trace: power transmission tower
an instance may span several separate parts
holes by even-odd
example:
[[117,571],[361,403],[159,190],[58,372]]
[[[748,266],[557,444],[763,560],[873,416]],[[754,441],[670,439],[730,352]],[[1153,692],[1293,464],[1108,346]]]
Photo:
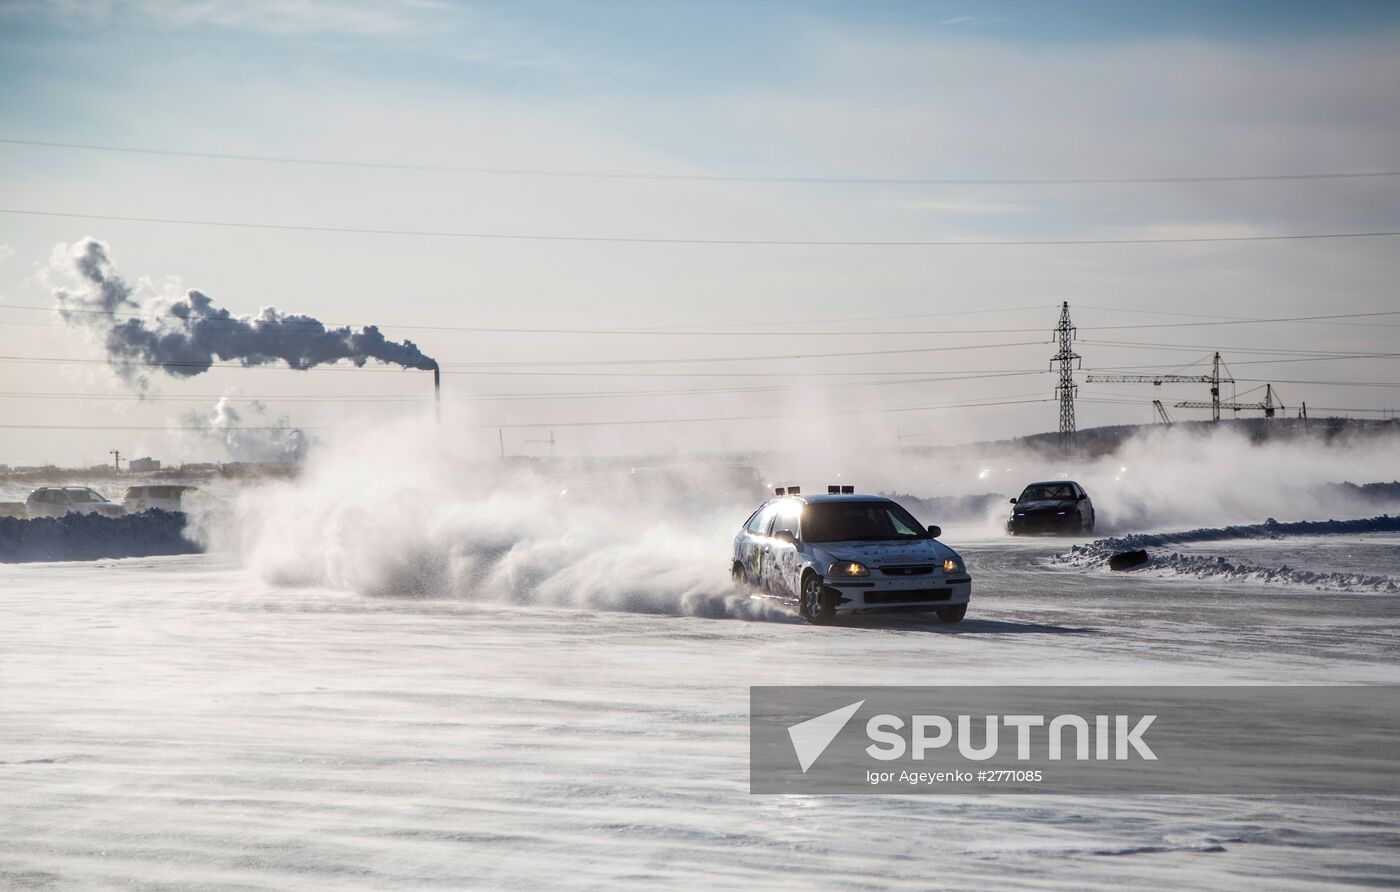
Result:
[[121,454],[119,450],[113,449],[108,452],[114,457],[114,469],[116,473],[120,474],[120,468]]
[[1055,392],[1060,404],[1059,419],[1059,445],[1063,450],[1073,448],[1076,430],[1074,402],[1077,391],[1073,376],[1074,364],[1081,357],[1073,352],[1072,345],[1076,330],[1071,321],[1067,302],[1063,302],[1058,324],[1054,331],[1058,335],[1059,351],[1051,360],[1052,364],[1059,363],[1059,380]]

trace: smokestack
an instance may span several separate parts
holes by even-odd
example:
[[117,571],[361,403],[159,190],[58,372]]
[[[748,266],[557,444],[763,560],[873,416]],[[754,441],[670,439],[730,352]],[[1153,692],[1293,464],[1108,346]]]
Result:
[[441,397],[440,374],[440,370],[436,365],[433,369],[434,381],[435,411],[436,421],[441,422]]

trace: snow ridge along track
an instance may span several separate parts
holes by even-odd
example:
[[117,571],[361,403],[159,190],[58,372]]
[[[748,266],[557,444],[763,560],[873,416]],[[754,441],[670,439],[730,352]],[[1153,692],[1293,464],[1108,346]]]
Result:
[[1113,555],[1137,549],[1149,549],[1149,559],[1126,572],[1155,570],[1202,578],[1215,578],[1227,581],[1252,581],[1298,585],[1320,590],[1353,592],[1357,591],[1400,592],[1400,579],[1382,574],[1301,570],[1290,566],[1268,567],[1214,556],[1152,553],[1152,549],[1204,542],[1235,540],[1281,539],[1292,536],[1316,536],[1400,532],[1400,516],[1383,515],[1367,519],[1311,521],[1284,523],[1271,519],[1262,524],[1199,529],[1173,533],[1144,533],[1101,539],[1084,546],[1074,545],[1070,552],[1052,558],[1053,563],[1084,568],[1105,568]]
[[70,514],[55,518],[0,518],[0,563],[51,561],[74,561],[200,553],[203,548],[185,536],[186,514],[149,510],[141,513],[112,518],[96,515]]

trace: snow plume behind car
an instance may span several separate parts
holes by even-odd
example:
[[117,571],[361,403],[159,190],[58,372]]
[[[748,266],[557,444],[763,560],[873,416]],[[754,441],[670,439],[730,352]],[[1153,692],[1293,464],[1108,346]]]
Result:
[[[711,617],[790,618],[785,611],[752,600],[732,584],[725,555],[734,522],[753,506],[728,504],[723,497],[695,501],[706,481],[681,475],[672,491],[659,491],[653,479],[642,489],[628,488],[625,473],[609,478],[591,475],[583,488],[524,467],[482,460],[466,453],[466,433],[423,422],[404,421],[333,439],[311,455],[299,479],[248,490],[238,499],[231,520],[211,530],[215,547],[239,549],[247,563],[269,583],[291,586],[323,586],[377,596],[454,597],[473,601]],[[587,493],[604,482],[609,491]]]
[[[1094,458],[1060,457],[1028,450],[1000,453],[995,457],[943,464],[932,458],[926,471],[919,463],[902,465],[907,474],[902,488],[916,492],[925,478],[945,483],[951,496],[957,485],[972,493],[997,488],[1008,498],[1016,497],[1029,482],[1062,479],[1078,481],[1093,497],[1099,534],[1261,522],[1271,517],[1282,521],[1370,516],[1399,505],[1361,488],[1336,486],[1343,482],[1364,483],[1393,480],[1400,465],[1400,432],[1332,441],[1303,437],[1256,442],[1224,423],[1219,428],[1192,431],[1164,425],[1146,427],[1109,455]],[[1004,499],[988,507],[984,520],[988,533],[1003,534],[1009,507]]]
[[110,365],[123,380],[144,391],[149,385],[148,373],[156,369],[176,378],[190,378],[207,372],[216,361],[232,361],[248,367],[281,362],[298,371],[344,360],[361,367],[371,360],[426,371],[436,370],[439,364],[410,341],[397,342],[387,339],[376,326],[330,327],[308,315],[282,312],[268,305],[255,316],[236,316],[196,289],[179,296],[163,295],[138,303],[134,289],[117,273],[106,244],[89,237],[68,248],[57,248],[52,266],[75,277],[76,287],[58,287],[53,292],[57,312],[61,320],[92,332],[105,350]]

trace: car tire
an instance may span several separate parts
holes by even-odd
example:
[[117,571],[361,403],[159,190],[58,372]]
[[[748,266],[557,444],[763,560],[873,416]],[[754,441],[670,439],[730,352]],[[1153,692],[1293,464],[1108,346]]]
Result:
[[732,564],[731,573],[731,578],[735,584],[740,585],[747,583],[746,574],[743,566],[740,562],[736,561]]
[[808,572],[802,578],[798,602],[799,615],[809,623],[819,625],[829,624],[834,618],[834,606],[821,578],[814,573]]
[[963,604],[938,608],[936,614],[940,622],[947,624],[956,624],[962,621],[965,616],[968,604]]

